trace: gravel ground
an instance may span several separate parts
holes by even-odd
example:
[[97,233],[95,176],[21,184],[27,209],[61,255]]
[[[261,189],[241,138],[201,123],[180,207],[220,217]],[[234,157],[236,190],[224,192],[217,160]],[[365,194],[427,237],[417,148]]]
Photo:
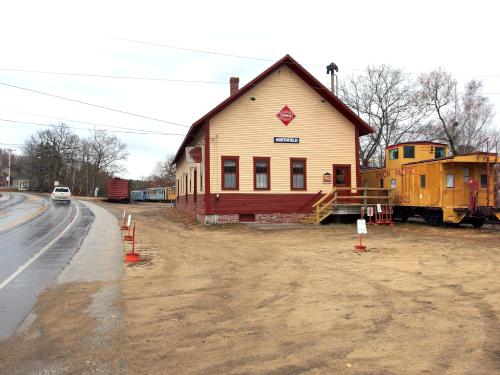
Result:
[[[436,228],[417,223],[372,227],[363,241],[369,249],[365,254],[353,252],[357,239],[354,225],[308,226],[301,228],[276,227],[264,230],[254,225],[199,226],[174,209],[158,204],[125,205],[100,203],[119,219],[126,208],[137,223],[137,248],[144,261],[124,266],[120,285],[111,277],[115,264],[107,259],[102,249],[110,249],[108,238],[88,251],[88,257],[77,256],[68,268],[68,278],[41,297],[36,310],[37,315],[29,330],[7,346],[0,346],[0,374],[263,374],[354,374],[358,375],[443,374],[500,374],[500,305],[500,235],[497,230],[445,227]],[[102,223],[97,212],[94,228],[118,230],[117,219]]]

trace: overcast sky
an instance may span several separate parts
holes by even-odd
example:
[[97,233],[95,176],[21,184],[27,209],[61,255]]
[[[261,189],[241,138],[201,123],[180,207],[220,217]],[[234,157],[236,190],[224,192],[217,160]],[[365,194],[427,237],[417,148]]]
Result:
[[[271,64],[288,53],[325,84],[330,81],[324,67],[333,60],[339,67],[341,76],[358,73],[369,64],[389,64],[416,74],[442,67],[457,77],[461,85],[474,77],[484,82],[484,91],[499,111],[500,105],[500,70],[498,44],[498,17],[500,6],[497,1],[341,1],[147,1],[16,1],[2,1],[0,8],[0,83],[8,84],[113,108],[188,126],[229,95],[229,76],[239,76],[242,86]],[[86,122],[169,133],[185,134],[188,128],[97,108],[0,85],[0,119],[20,121],[16,123],[0,121],[0,143],[21,145],[29,135],[46,127],[22,123],[54,124],[61,118],[74,120],[64,122],[73,127],[94,128]],[[128,145],[127,178],[137,178],[150,174],[156,162],[175,152],[183,139],[182,135],[145,135],[116,133]],[[203,83],[70,76],[9,71],[5,69],[28,70],[213,82]],[[263,60],[238,58],[130,42],[123,39],[258,58]],[[84,137],[90,130],[76,129]],[[493,123],[499,127],[498,115]]]

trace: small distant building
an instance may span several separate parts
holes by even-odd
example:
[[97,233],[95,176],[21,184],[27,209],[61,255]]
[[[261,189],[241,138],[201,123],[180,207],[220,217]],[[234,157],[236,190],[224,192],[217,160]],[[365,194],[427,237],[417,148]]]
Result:
[[203,223],[227,223],[251,221],[264,222],[294,222],[309,214],[314,203],[334,186],[352,188],[360,186],[359,149],[359,137],[371,133],[371,128],[288,54],[239,90],[239,79],[234,77],[230,81],[230,96],[191,126],[175,157],[177,208],[189,213]]
[[26,191],[30,189],[30,180],[28,179],[17,179],[13,180],[13,188],[20,191]]

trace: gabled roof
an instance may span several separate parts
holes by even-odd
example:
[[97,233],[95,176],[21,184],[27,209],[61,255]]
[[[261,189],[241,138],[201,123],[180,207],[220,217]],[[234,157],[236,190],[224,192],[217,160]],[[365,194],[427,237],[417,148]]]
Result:
[[174,159],[174,163],[179,159],[183,152],[185,146],[189,144],[194,138],[205,122],[219,113],[262,81],[283,65],[286,65],[322,97],[335,108],[355,126],[358,128],[360,136],[372,133],[374,130],[349,108],[326,87],[313,76],[295,60],[288,54],[278,61],[244,86],[235,94],[229,97],[194,123],[193,123],[178,150]]

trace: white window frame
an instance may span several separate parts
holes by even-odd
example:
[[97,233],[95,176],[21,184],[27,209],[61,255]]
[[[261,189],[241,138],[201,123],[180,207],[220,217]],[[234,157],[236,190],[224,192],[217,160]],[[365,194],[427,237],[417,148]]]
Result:
[[446,188],[455,188],[455,174],[446,174]]

